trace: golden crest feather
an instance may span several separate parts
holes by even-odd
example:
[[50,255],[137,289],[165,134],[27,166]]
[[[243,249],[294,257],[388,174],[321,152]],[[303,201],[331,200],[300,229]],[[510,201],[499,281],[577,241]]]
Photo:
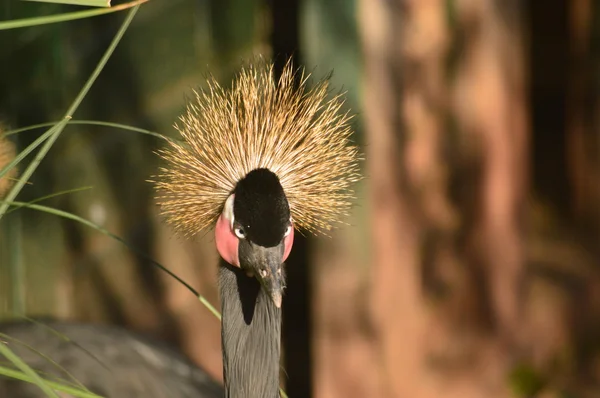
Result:
[[340,113],[344,101],[341,95],[328,99],[328,80],[322,80],[310,89],[307,83],[308,77],[301,68],[295,72],[290,61],[286,64],[280,79],[276,81],[272,64],[259,62],[243,68],[236,77],[230,89],[224,89],[213,78],[209,79],[207,89],[195,91],[195,100],[189,103],[186,112],[175,126],[184,139],[180,142],[172,141],[157,153],[165,162],[156,179],[157,201],[168,223],[185,236],[191,236],[212,225],[218,217],[225,201],[240,179],[255,168],[267,168],[278,176],[289,203],[295,227],[314,233],[328,231],[348,213],[353,197],[352,184],[359,180],[358,148],[350,142],[352,132],[349,122],[351,118],[348,113]]

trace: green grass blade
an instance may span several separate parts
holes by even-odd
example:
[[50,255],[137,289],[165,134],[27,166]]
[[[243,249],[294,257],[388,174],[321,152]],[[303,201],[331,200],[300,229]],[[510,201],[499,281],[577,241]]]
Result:
[[[64,392],[78,398],[103,398],[103,397],[90,392],[67,386],[56,382],[43,379],[44,383],[49,386],[53,389],[57,391]],[[2,366],[0,366],[0,375],[30,383],[34,383],[33,379],[23,372]]]
[[65,4],[76,5],[80,6],[101,7],[110,7],[110,0],[24,0],[22,1],[39,2],[50,3]]
[[150,0],[138,0],[135,1],[108,8],[88,10],[66,13],[47,16],[19,19],[0,22],[0,30],[3,30],[19,28],[35,26],[54,23],[63,22],[92,17],[120,11],[141,5]]
[[73,113],[75,112],[109,59],[123,36],[138,10],[141,5],[136,5],[130,10],[113,40],[84,86],[67,111],[62,121],[56,125],[55,129],[45,143],[36,156],[13,187],[8,193],[5,198],[6,202],[0,205],[0,219],[3,217],[9,206],[7,202],[13,201],[27,181],[36,169],[59,136],[62,131],[71,118]]
[[29,377],[32,383],[36,385],[48,396],[54,398],[59,398],[58,396],[48,384],[32,369],[18,356],[3,343],[0,343],[0,354],[4,355],[7,359],[11,362],[22,372]]
[[[98,126],[109,127],[136,132],[156,137],[167,141],[172,139],[159,133],[140,128],[133,126],[110,122],[91,120],[76,120],[72,119],[69,123],[69,125],[94,125]],[[58,123],[59,121],[50,122],[27,126],[12,130],[7,131],[3,134],[7,136],[41,128],[50,127]]]
[[[38,203],[43,201],[49,199],[63,195],[80,192],[83,191],[93,189],[92,185],[86,187],[75,188],[73,189],[60,191],[47,195],[38,198],[26,203],[31,204]],[[12,208],[14,209],[7,210],[6,214],[10,214],[12,212],[17,210],[16,208]]]

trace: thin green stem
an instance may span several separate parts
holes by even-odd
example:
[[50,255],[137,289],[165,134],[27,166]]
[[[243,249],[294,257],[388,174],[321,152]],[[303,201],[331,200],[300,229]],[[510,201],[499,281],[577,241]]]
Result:
[[[168,140],[172,139],[159,133],[140,128],[133,126],[110,122],[99,121],[93,120],[76,120],[72,119],[69,123],[69,125],[93,125],[116,128],[126,130],[137,132],[144,134],[150,135],[161,139]],[[54,122],[49,122],[32,125],[12,130],[7,131],[3,134],[7,136],[41,128],[53,126],[60,121],[56,121]]]
[[[59,196],[72,193],[80,192],[85,190],[89,190],[93,188],[92,186],[86,186],[88,187],[74,188],[76,189],[65,190],[57,192],[37,198],[27,203],[31,204],[38,203],[43,201],[49,199]],[[14,209],[7,210],[6,214],[10,214],[12,212],[17,210],[16,208],[12,208]],[[18,315],[22,315],[24,314],[20,314]]]
[[65,4],[76,5],[80,6],[101,7],[110,7],[110,0],[24,0],[22,1],[41,2],[48,3]]
[[197,297],[203,305],[219,319],[219,322],[221,319],[221,315],[217,309],[204,297],[201,295],[197,295]]
[[150,0],[139,0],[108,8],[96,9],[46,16],[12,20],[0,22],[0,30],[3,30],[34,26],[75,20],[102,15],[120,11],[141,5]]

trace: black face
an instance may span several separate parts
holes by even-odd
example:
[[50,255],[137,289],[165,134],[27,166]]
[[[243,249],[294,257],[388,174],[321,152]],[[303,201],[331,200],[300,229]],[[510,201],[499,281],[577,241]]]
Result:
[[239,239],[238,252],[240,267],[256,277],[277,307],[280,307],[285,281],[282,265],[286,245],[285,238],[290,229],[290,211],[288,202],[278,178],[275,174],[266,169],[256,169],[247,174],[243,179],[239,181],[234,191],[235,196],[233,205],[234,227]]
[[290,222],[290,212],[289,205],[282,187],[277,176],[267,169],[255,169],[246,175],[243,179],[239,181],[234,191],[235,195],[233,210],[236,222],[243,228],[248,241],[264,247],[271,247],[279,245]]

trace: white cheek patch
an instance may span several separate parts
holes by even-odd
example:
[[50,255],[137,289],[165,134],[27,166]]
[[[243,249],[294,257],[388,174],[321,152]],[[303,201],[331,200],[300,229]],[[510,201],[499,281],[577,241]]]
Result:
[[235,194],[231,194],[227,199],[225,202],[223,210],[222,215],[225,219],[229,221],[230,226],[231,230],[233,230],[234,220],[235,222],[234,211],[234,200]]
[[294,227],[293,223],[290,218],[291,228],[288,233],[284,238],[284,250],[283,261],[285,261],[288,257],[291,251],[293,245],[294,235]]
[[221,257],[228,263],[234,266],[240,267],[238,251],[239,245],[239,240],[233,230],[234,217],[233,214],[233,201],[234,195],[232,194],[226,200],[222,214],[218,218],[215,229],[215,237],[217,249]]

